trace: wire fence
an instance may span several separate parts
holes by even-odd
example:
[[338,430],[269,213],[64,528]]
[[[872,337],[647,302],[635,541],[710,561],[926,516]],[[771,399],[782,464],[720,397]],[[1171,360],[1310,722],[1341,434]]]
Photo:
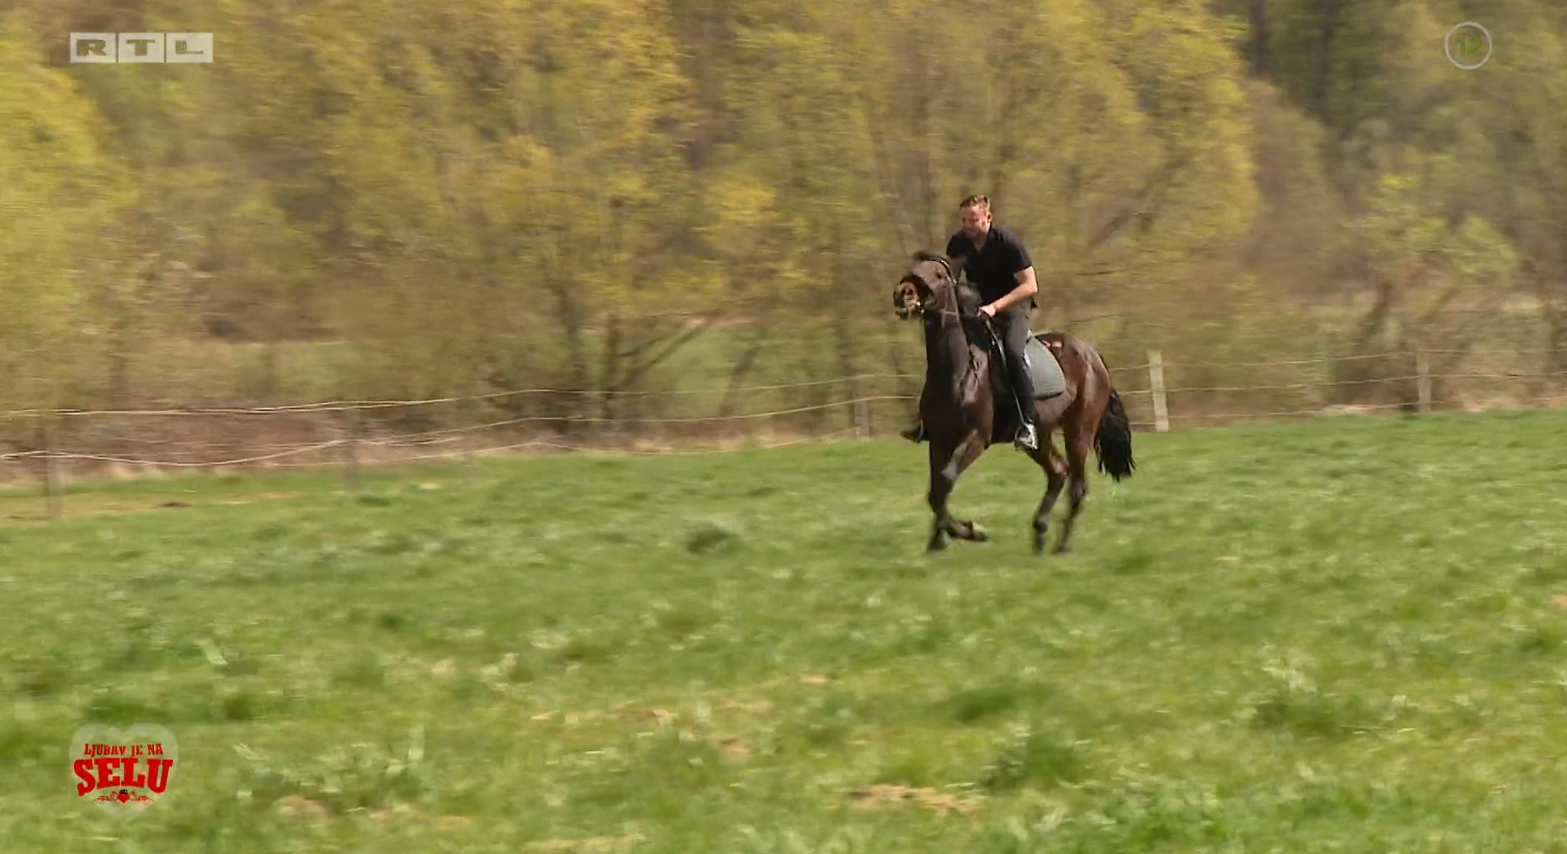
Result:
[[[716,387],[623,390],[532,388],[411,400],[332,400],[277,406],[187,408],[22,410],[0,413],[9,447],[0,446],[0,477],[46,479],[54,490],[66,477],[154,470],[298,468],[340,464],[352,486],[362,466],[521,452],[600,450],[634,453],[705,453],[856,438],[890,437],[913,422],[923,374],[863,373],[795,382]],[[1558,357],[1547,351],[1508,350],[1482,351],[1469,348],[1252,362],[1169,362],[1156,350],[1141,364],[1112,368],[1113,378],[1137,429],[1158,431],[1268,419],[1314,417],[1340,413],[1417,412],[1555,406],[1567,403],[1567,369],[1552,369]],[[1514,370],[1518,363],[1539,363],[1540,369]]]

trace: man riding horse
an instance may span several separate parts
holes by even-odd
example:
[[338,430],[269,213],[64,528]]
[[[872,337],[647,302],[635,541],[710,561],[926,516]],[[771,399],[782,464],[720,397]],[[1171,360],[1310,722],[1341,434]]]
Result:
[[[1026,450],[1038,450],[1033,389],[1024,353],[1030,334],[1031,311],[1038,288],[1030,253],[1015,233],[992,222],[988,197],[972,194],[961,202],[961,229],[949,239],[946,254],[953,262],[955,276],[959,269],[966,271],[968,280],[975,286],[984,302],[978,311],[998,328],[1011,388],[1018,409],[1020,426],[1015,438],[1016,447]],[[904,438],[917,443],[928,439],[923,422],[919,421],[901,434]]]

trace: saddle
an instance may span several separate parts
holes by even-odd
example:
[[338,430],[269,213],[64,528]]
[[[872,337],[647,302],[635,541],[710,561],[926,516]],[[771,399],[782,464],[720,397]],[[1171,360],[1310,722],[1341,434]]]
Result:
[[[1034,392],[1034,400],[1044,400],[1061,395],[1066,391],[1064,375],[1052,349],[1038,338],[1045,333],[1031,332],[1024,349],[1024,357]],[[979,324],[989,331],[987,349],[990,359],[990,376],[993,390],[997,395],[1012,399],[1011,381],[1005,366],[1006,357],[1000,341],[988,324]],[[978,320],[977,309],[981,302],[979,292],[969,282],[959,282],[957,286],[962,314],[972,322]]]
[[[1033,389],[1034,400],[1046,400],[1063,394],[1066,390],[1064,374],[1051,347],[1038,338],[1045,333],[1031,333],[1024,350],[1024,358]],[[998,397],[1010,400],[1013,396],[1010,377],[1005,365],[1006,356],[997,338],[993,334],[987,348],[991,357],[989,371],[993,390]]]

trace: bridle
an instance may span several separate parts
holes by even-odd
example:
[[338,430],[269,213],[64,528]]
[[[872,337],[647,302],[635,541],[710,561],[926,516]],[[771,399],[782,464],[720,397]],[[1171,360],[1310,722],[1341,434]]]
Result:
[[[900,280],[900,284],[915,284],[915,299],[918,305],[918,312],[924,317],[930,317],[934,315],[956,317],[960,320],[969,319],[984,322],[987,327],[991,319],[980,314],[966,315],[961,312],[932,305],[927,305],[925,299],[919,296],[919,289],[921,285],[926,292],[933,293],[940,283],[933,283],[924,276],[912,269]],[[955,297],[959,282],[952,278],[952,264],[943,258],[931,257],[920,259],[922,263],[928,262],[939,264],[947,275],[945,283],[954,290]],[[911,316],[915,312],[911,311],[906,316]]]
[[[912,285],[914,293],[912,297],[920,314],[927,317],[937,313],[951,313],[950,311],[926,304],[926,299],[921,293],[934,294],[938,283],[932,283],[928,277],[916,271],[920,265],[926,263],[935,263],[940,265],[947,276],[947,280],[951,281],[952,269],[951,264],[944,259],[932,257],[921,257],[916,263],[900,280],[899,285]],[[914,310],[902,310],[899,314],[906,318],[913,317]],[[906,304],[900,301],[899,308],[906,309]]]
[[[900,285],[908,284],[913,286],[913,298],[928,335],[932,332],[932,321],[939,317],[955,317],[966,343],[973,347],[977,338],[988,341],[988,347],[981,345],[981,350],[998,351],[1003,349],[993,318],[977,312],[967,315],[961,311],[962,300],[958,293],[960,285],[952,276],[952,265],[942,258],[920,258],[921,262],[930,261],[941,265],[947,275],[942,283],[952,289],[954,300],[959,304],[959,310],[946,309],[936,305],[929,305],[919,292],[922,286],[927,293],[933,295],[938,285],[932,283],[923,275],[911,268],[900,281]],[[906,308],[905,303],[899,302],[900,316],[911,320],[916,310]],[[971,357],[970,369],[977,369]],[[978,328],[968,325],[974,323]]]

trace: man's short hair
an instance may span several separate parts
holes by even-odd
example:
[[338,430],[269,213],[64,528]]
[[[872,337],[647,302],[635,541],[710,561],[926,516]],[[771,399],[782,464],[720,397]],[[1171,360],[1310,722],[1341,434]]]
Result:
[[989,210],[989,201],[987,195],[968,195],[960,204],[960,209],[966,209],[972,207],[978,207]]

